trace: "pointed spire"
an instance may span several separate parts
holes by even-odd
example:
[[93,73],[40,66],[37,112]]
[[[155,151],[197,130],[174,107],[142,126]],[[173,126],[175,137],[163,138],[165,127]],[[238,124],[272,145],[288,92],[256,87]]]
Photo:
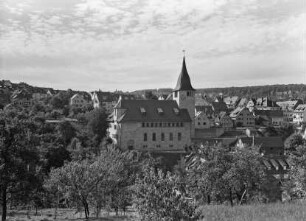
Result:
[[178,91],[183,90],[187,91],[188,90],[194,91],[196,90],[192,87],[190,79],[186,66],[185,60],[185,56],[184,54],[183,60],[181,72],[178,79],[176,86],[173,90],[174,91]]

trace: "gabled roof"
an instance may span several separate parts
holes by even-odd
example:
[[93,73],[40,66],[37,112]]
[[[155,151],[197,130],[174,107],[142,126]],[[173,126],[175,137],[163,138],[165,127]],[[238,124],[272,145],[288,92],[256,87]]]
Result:
[[[117,109],[124,109],[125,111],[122,117],[117,121],[124,122],[191,122],[191,119],[187,109],[180,109],[177,104],[175,100],[120,100],[115,107]],[[162,114],[158,112],[158,108],[162,109]],[[175,108],[179,110],[178,114],[175,112]]]
[[302,111],[300,112],[306,111],[306,104],[301,104],[297,106],[295,110],[296,111]]
[[280,107],[275,103],[277,102],[273,101],[267,97],[261,97],[263,98],[258,98],[256,101],[256,106],[265,107]]
[[220,102],[212,102],[212,106],[214,111],[217,113],[221,112],[222,111],[226,111],[224,112],[228,111],[228,109],[226,103],[222,101],[218,101]]
[[213,108],[212,110],[212,106],[195,106],[196,111],[198,112],[202,112],[206,114],[207,115],[213,115],[214,113]]
[[26,90],[22,89],[23,90],[17,90],[13,92],[12,97],[11,95],[12,100],[27,99],[32,99],[32,95]]
[[180,90],[187,91],[194,91],[196,90],[192,87],[189,75],[187,70],[185,60],[185,56],[183,59],[182,69],[177,82],[176,87],[172,90],[175,91],[182,91]]

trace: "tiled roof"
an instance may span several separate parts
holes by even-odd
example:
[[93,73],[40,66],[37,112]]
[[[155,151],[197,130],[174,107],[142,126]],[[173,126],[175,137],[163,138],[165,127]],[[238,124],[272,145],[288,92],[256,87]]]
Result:
[[185,56],[183,59],[182,69],[177,82],[176,86],[173,90],[173,91],[186,90],[190,90],[194,91],[196,90],[192,87],[189,75],[187,70],[185,60]]
[[207,115],[213,115],[214,111],[213,112],[212,106],[195,106],[196,111],[198,112],[202,112],[206,114]]
[[283,110],[291,110],[295,109],[298,105],[302,103],[302,101],[300,100],[289,100],[287,101],[280,101],[276,102],[278,106],[279,105],[282,109]]
[[220,102],[212,102],[212,106],[214,111],[218,113],[222,111],[227,111],[228,109],[226,103],[222,101],[218,101]]
[[262,161],[263,165],[269,170],[280,170],[280,169],[284,170],[288,170],[290,167],[290,165],[288,161],[285,157],[272,157],[274,158],[268,157],[266,157],[262,159]]
[[254,112],[257,117],[257,115],[261,116],[276,117],[283,117],[283,111],[281,110],[259,110],[255,109]]
[[18,91],[14,91],[11,98],[13,99],[11,100],[26,99],[32,99],[32,96],[28,91],[24,90],[16,90]]
[[[179,109],[179,108],[175,100],[120,100],[115,107],[117,109],[124,109],[126,110],[122,117],[117,121],[126,122],[132,121],[135,122],[191,122],[191,119],[187,109]],[[159,107],[163,112],[157,112]],[[177,113],[175,113],[175,109],[178,109],[180,111]]]
[[[260,146],[264,148],[265,147],[276,147],[281,148],[285,145],[284,144],[281,137],[254,137],[254,142],[255,146]],[[243,143],[246,144],[250,146],[253,144],[253,137],[242,137],[240,138]]]
[[306,111],[306,104],[300,104],[300,106],[299,104],[295,110],[296,111]]

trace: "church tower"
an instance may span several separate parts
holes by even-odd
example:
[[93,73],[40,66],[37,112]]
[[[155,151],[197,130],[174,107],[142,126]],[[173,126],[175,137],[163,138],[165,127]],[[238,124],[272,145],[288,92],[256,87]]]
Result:
[[173,100],[175,100],[180,108],[183,109],[187,109],[189,113],[190,117],[192,121],[191,132],[191,137],[193,138],[195,134],[195,89],[192,87],[189,75],[186,66],[185,59],[185,55],[183,58],[182,68],[176,86],[173,90]]

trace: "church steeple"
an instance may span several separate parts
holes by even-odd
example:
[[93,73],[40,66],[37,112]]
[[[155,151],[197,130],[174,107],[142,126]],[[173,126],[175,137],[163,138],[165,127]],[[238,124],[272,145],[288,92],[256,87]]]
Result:
[[190,79],[186,66],[185,60],[185,56],[184,55],[183,60],[181,72],[178,79],[176,86],[173,90],[174,91],[194,91],[196,90],[192,87]]

